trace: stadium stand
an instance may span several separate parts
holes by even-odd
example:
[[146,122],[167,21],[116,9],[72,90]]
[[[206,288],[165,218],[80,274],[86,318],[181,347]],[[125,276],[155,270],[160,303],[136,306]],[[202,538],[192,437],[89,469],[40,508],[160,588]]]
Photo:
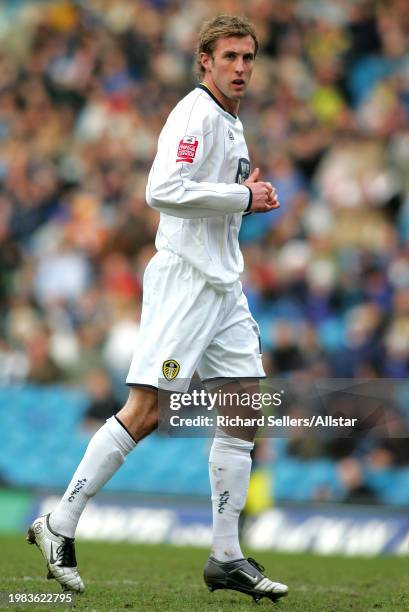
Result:
[[[188,3],[177,0],[126,0],[119,5],[113,0],[78,2],[12,2],[0,5],[0,385],[2,424],[11,434],[4,438],[0,452],[0,470],[5,481],[18,486],[64,487],[85,447],[89,431],[81,424],[89,407],[86,388],[94,372],[106,372],[118,403],[127,395],[123,380],[137,339],[143,271],[154,250],[153,242],[158,219],[143,201],[146,178],[155,150],[158,133],[175,101],[193,86],[191,50],[198,23],[206,16],[231,8],[229,0]],[[239,0],[233,5],[254,20],[262,42],[252,88],[241,110],[253,163],[277,188],[282,207],[279,214],[245,218],[241,238],[247,267],[243,282],[254,315],[261,327],[266,373],[278,377],[409,378],[409,55],[409,22],[406,2],[298,2],[259,0],[250,3]],[[373,440],[370,445],[339,450],[319,448],[313,457],[291,440],[270,442],[276,499],[368,500],[399,505],[409,503],[409,454],[398,440]],[[131,491],[208,494],[206,440],[168,439],[155,435],[142,443],[107,488]],[[409,428],[408,393],[397,403],[401,427]],[[188,456],[177,482],[167,478],[169,468]],[[42,441],[43,454],[35,453],[30,443],[34,435]],[[69,454],[55,452],[62,447],[70,448]]]
[[[90,434],[83,426],[89,399],[84,392],[57,386],[46,387],[28,386],[24,388],[4,387],[0,389],[1,416],[3,425],[10,433],[3,440],[0,451],[0,473],[4,482],[14,486],[47,490],[62,490],[85,450]],[[106,491],[133,492],[156,495],[208,496],[209,490],[207,461],[209,438],[172,438],[154,434],[142,442],[128,458],[124,466],[106,487]],[[351,478],[345,477],[344,459],[337,461],[328,457],[321,457],[305,460],[293,455],[288,439],[274,440],[276,457],[267,464],[272,473],[272,497],[278,501],[306,502],[311,501],[349,501]],[[374,444],[365,455],[361,455],[358,468],[361,497],[354,500],[369,501],[399,506],[409,504],[409,468],[405,465],[397,467],[388,463],[376,465],[370,458],[376,449]],[[33,438],[42,446],[38,453],[38,444],[33,445]],[[65,447],[69,452],[60,452]],[[177,472],[178,478],[172,477]]]

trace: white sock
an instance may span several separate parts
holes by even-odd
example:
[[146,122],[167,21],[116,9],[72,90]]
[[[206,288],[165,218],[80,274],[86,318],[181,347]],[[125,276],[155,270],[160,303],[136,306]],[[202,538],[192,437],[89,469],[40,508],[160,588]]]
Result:
[[240,547],[238,535],[238,526],[239,516],[245,504],[247,493],[251,467],[251,460],[250,453],[255,444],[228,435],[217,429],[209,457],[209,472],[212,496],[213,522],[213,537],[212,554],[217,560],[226,562],[244,557]]
[[50,515],[50,526],[54,531],[67,537],[74,537],[76,528],[81,515],[90,497],[94,496],[115,473],[121,466],[129,452],[134,448],[136,444],[123,425],[113,416],[97,431],[91,439],[84,455],[67,489],[57,507]]

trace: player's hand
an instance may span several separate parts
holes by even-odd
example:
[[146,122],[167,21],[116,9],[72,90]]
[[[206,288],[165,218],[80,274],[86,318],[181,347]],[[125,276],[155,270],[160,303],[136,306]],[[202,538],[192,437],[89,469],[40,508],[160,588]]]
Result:
[[268,182],[259,181],[260,169],[256,168],[244,183],[252,192],[252,203],[249,210],[252,212],[266,212],[281,207],[277,197],[275,188]]

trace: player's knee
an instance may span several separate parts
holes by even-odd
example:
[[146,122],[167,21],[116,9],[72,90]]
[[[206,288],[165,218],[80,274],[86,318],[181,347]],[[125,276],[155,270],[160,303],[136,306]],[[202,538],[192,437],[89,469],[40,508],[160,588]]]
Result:
[[141,425],[145,435],[150,433],[155,430],[158,426],[158,411],[157,402],[148,401],[140,405],[138,414]]
[[118,414],[118,416],[130,432],[136,441],[138,441],[156,429],[158,425],[158,417],[157,392],[153,390],[137,388],[137,389],[132,388],[129,397],[123,409]]
[[142,425],[147,434],[157,428],[158,424],[158,408],[156,400],[155,401],[150,397],[145,401],[139,405],[139,414]]
[[123,410],[136,417],[140,416],[144,420],[150,415],[156,414],[157,410],[157,392],[152,390],[138,389],[132,388]]
[[151,411],[145,416],[144,423],[144,428],[146,432],[147,435],[157,429],[159,420],[158,418],[157,409]]

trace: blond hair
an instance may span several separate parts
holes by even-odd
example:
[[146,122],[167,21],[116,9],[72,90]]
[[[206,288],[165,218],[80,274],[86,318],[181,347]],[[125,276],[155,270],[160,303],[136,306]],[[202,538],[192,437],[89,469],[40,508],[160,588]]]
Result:
[[204,23],[199,33],[199,37],[196,50],[195,73],[198,79],[201,80],[205,74],[205,70],[201,64],[200,57],[200,53],[204,52],[212,56],[217,40],[233,36],[238,37],[252,36],[255,44],[255,55],[257,54],[258,48],[258,42],[254,26],[246,17],[221,14]]

